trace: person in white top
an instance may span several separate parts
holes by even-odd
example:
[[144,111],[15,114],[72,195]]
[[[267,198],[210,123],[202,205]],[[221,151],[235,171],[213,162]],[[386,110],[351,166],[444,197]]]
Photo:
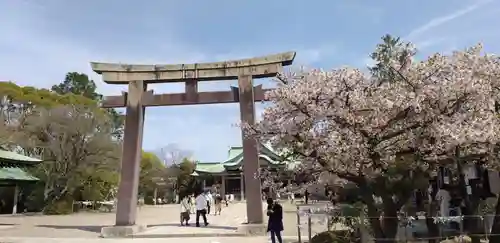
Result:
[[210,214],[211,210],[211,207],[213,203],[213,197],[210,191],[209,191],[205,194],[207,201],[207,214]]
[[189,200],[191,207],[191,214],[195,214],[196,212],[195,199],[195,195],[193,194],[189,196]]
[[210,223],[207,222],[206,213],[207,215],[207,206],[208,204],[206,195],[202,194],[204,193],[199,193],[196,198],[195,200],[196,208],[196,227],[200,227],[199,220],[199,218],[201,215],[204,221],[204,225],[206,226]]
[[189,196],[186,196],[182,198],[180,203],[181,209],[180,218],[181,222],[181,226],[183,226],[185,222],[186,227],[187,226],[189,226],[189,223],[191,206],[189,202]]

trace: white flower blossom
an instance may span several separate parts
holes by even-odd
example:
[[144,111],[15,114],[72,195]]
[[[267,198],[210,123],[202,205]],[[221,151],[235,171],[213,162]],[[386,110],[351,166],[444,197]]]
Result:
[[481,44],[461,52],[455,52],[449,56],[436,54],[421,62],[409,62],[405,68],[397,71],[395,76],[388,82],[374,82],[375,77],[368,75],[357,69],[346,67],[329,71],[315,70],[303,70],[302,72],[279,75],[287,81],[266,95],[273,104],[264,111],[262,121],[250,128],[251,134],[264,141],[270,141],[274,147],[297,152],[305,167],[319,167],[343,178],[347,175],[362,175],[368,178],[383,174],[392,165],[406,161],[408,167],[424,169],[435,166],[428,161],[422,162],[396,155],[408,150],[427,155],[429,159],[447,152],[458,146],[463,147],[480,144],[497,144],[499,137],[500,121],[495,109],[495,102],[500,96],[500,63],[497,57],[490,55],[483,55]]

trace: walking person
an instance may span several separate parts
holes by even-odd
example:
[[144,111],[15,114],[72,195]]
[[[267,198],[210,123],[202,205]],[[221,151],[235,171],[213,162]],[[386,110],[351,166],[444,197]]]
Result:
[[190,214],[191,208],[189,196],[184,196],[181,200],[180,204],[181,206],[180,216],[181,226],[185,226],[183,225],[189,226]]
[[270,232],[271,239],[272,243],[276,243],[276,238],[278,241],[278,243],[282,243],[281,231],[285,230],[284,229],[283,222],[283,210],[281,205],[276,202],[271,198],[268,198],[267,201],[268,206],[267,207],[268,224],[267,231]]
[[214,200],[215,210],[214,215],[217,215],[217,212],[220,216],[221,215],[222,203],[222,201],[223,199],[221,195],[217,193],[215,196]]
[[213,197],[210,191],[207,191],[205,195],[207,200],[207,214],[210,215],[211,209],[211,207],[213,203]]
[[205,227],[206,226],[209,224],[207,220],[206,213],[207,215],[207,200],[206,196],[202,193],[199,193],[196,198],[195,200],[196,206],[196,227],[200,227],[199,220],[200,216],[202,216],[204,223]]
[[225,196],[224,194],[224,199],[226,207],[230,206],[229,205],[229,196],[227,193]]
[[190,206],[191,210],[191,214],[195,214],[196,212],[196,210],[195,195],[193,194],[189,196],[189,201],[191,208]]
[[305,191],[304,197],[305,195],[305,204],[308,204],[310,194],[307,188]]

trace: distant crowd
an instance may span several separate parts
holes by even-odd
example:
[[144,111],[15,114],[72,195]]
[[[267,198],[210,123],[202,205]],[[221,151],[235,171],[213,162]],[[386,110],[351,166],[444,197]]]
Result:
[[208,227],[209,223],[206,217],[212,212],[212,208],[214,209],[213,212],[214,215],[220,215],[222,211],[222,205],[224,204],[228,206],[230,199],[227,194],[224,199],[220,193],[211,194],[211,191],[205,191],[182,197],[180,200],[181,211],[180,216],[181,225],[184,226],[184,225],[189,226],[190,217],[191,213],[196,215],[196,227],[200,227],[200,217],[202,217],[204,225]]

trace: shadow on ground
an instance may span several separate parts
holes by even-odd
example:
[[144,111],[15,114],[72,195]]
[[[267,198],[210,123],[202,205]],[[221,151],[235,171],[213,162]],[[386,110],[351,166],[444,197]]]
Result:
[[61,225],[37,225],[38,227],[42,227],[55,229],[72,230],[78,230],[90,232],[99,233],[101,232],[101,228],[106,227],[108,226],[104,225],[99,226],[93,225],[81,225],[77,226]]
[[44,214],[40,212],[29,212],[25,213],[9,214],[0,214],[0,217],[6,217],[4,218],[11,217],[23,217],[40,216],[44,216]]
[[[102,228],[104,227],[108,227],[108,225],[86,225],[82,226],[82,225],[77,226],[65,225],[37,225],[37,227],[52,228],[52,229],[73,230],[78,230],[97,233],[100,233]],[[147,225],[148,228],[155,227],[169,226],[170,227],[191,227],[195,228],[195,224],[190,224],[190,226],[182,226],[179,224],[171,223],[167,223],[165,224],[159,224]],[[235,230],[239,229],[237,227],[223,226],[211,225],[207,225],[209,226],[201,226],[200,228],[220,229],[227,230]],[[15,225],[13,224],[0,224],[1,225]]]
[[[176,223],[167,223],[165,224],[159,224],[147,225],[149,229],[149,227],[157,227],[166,226],[185,227],[195,227],[195,225],[196,224],[192,223],[188,226],[181,226],[180,224]],[[213,225],[209,224],[208,226],[201,226],[198,228],[202,228],[219,229],[232,230],[236,230],[239,228],[235,227],[227,226],[223,226]]]

